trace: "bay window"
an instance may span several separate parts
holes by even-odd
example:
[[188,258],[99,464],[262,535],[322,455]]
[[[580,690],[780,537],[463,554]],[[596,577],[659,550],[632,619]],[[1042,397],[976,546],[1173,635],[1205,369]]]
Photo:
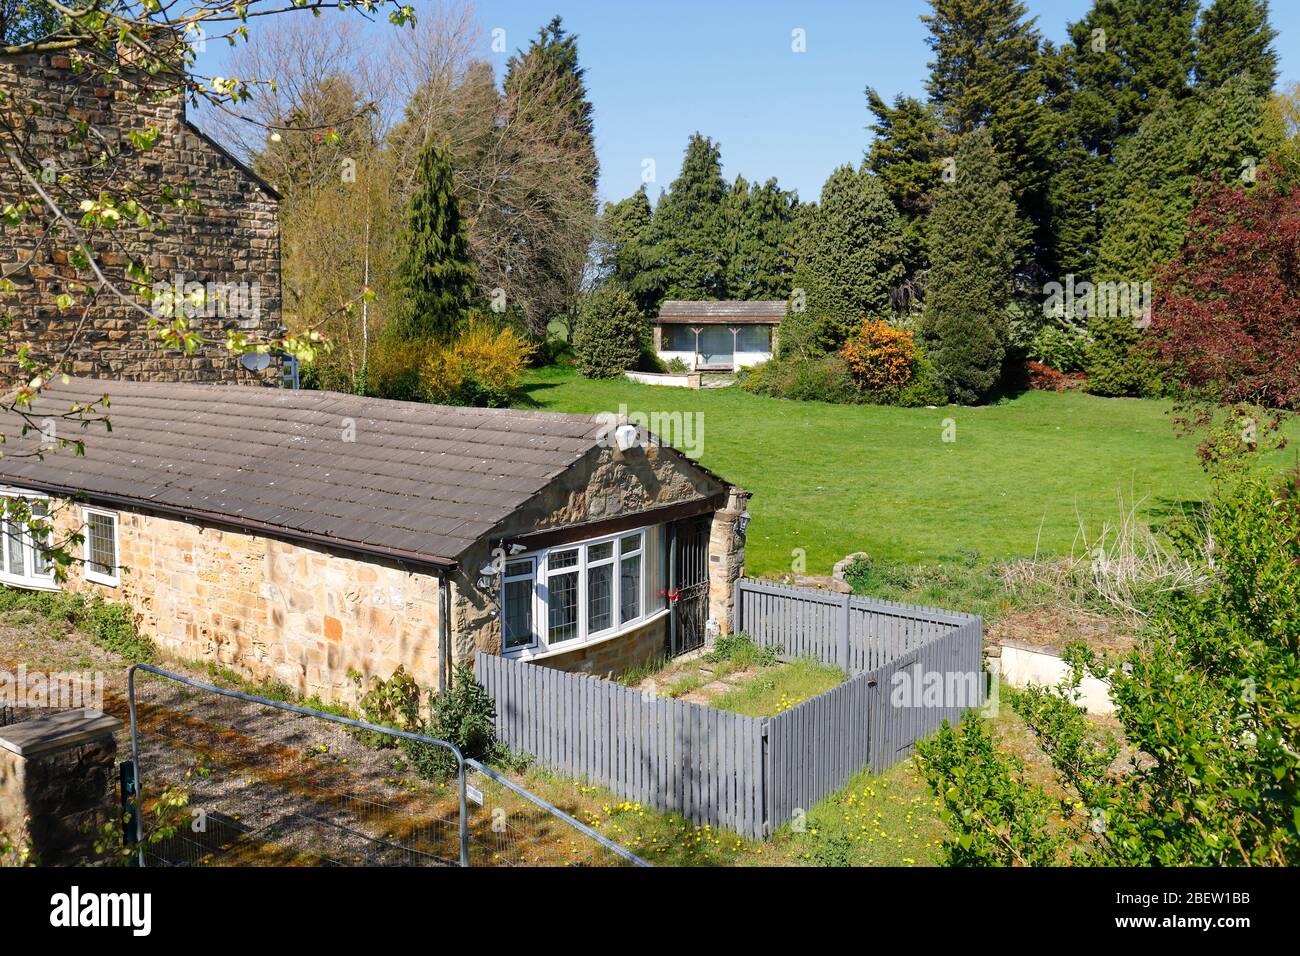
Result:
[[658,526],[556,547],[511,559],[506,566],[500,597],[502,628],[502,653],[532,656],[606,639],[640,624],[664,602],[647,596],[652,590],[653,576],[647,560],[648,543],[663,531]]

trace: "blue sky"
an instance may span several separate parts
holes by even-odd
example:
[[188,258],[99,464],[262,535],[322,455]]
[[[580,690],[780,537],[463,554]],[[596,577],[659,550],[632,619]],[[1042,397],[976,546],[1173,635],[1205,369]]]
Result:
[[[931,8],[925,0],[676,0],[478,0],[476,7],[483,29],[481,54],[502,71],[509,53],[527,44],[538,28],[558,12],[571,32],[576,33],[594,107],[602,198],[619,199],[638,188],[645,159],[655,162],[656,181],[650,185],[652,200],[676,175],[688,136],[698,130],[720,142],[725,175],[763,181],[771,175],[806,199],[816,199],[828,174],[839,164],[859,162],[870,139],[864,89],[871,84],[890,100],[898,91],[922,95],[929,53],[919,15]],[[1283,83],[1300,81],[1300,1],[1276,0],[1271,4]],[[1091,0],[1027,0],[1044,36],[1061,43],[1068,23],[1083,16]],[[491,52],[492,30],[504,29],[507,53]],[[807,52],[792,52],[792,30],[804,30]],[[417,11],[427,0],[414,0]]]

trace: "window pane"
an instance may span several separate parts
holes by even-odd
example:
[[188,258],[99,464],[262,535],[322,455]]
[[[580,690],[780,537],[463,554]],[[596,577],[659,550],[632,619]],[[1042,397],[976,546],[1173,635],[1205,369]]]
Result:
[[613,625],[613,575],[614,567],[612,563],[588,568],[588,617],[587,628],[589,633],[596,633],[607,629]]
[[547,580],[549,627],[549,642],[556,643],[578,637],[578,576],[576,571],[550,575]]
[[613,557],[613,549],[614,545],[612,541],[598,544],[590,545],[588,549],[588,561],[593,562],[607,559]]
[[[48,543],[49,531],[48,528],[38,531],[32,529],[34,572],[39,575],[48,575],[51,571],[51,562],[48,557],[42,553],[39,546]],[[43,501],[34,501],[31,505],[31,512],[34,519],[45,519],[48,515],[48,504]]]
[[506,577],[513,577],[526,575],[531,577],[532,571],[532,563],[530,559],[525,561],[511,562],[506,565]]
[[770,337],[771,327],[766,325],[751,325],[741,327],[737,337],[737,350],[745,352],[771,352]]
[[114,531],[115,517],[96,513],[89,513],[87,522],[86,535],[89,546],[89,565],[91,570],[100,575],[111,576],[116,575],[117,561],[114,546]]
[[548,569],[555,570],[576,566],[578,562],[578,551],[576,548],[565,551],[552,552],[548,558]]
[[641,613],[641,555],[621,558],[620,601],[620,620],[624,623],[639,617]]
[[504,587],[504,645],[506,650],[530,645],[532,641],[532,593],[533,589],[531,580],[507,581]]
[[8,557],[8,567],[9,573],[19,577],[26,574],[25,550],[21,535],[16,532],[16,526],[6,521],[6,545]]
[[635,552],[640,550],[642,534],[638,533],[623,537],[620,542],[620,553],[624,555]]

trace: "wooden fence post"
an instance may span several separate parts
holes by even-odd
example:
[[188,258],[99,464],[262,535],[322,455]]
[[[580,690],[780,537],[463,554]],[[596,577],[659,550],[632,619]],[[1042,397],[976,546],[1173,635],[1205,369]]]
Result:
[[743,632],[742,614],[741,610],[743,597],[743,578],[737,578],[733,588],[733,593],[732,634],[738,634]]
[[850,665],[850,646],[851,594],[843,594],[841,608],[841,625],[839,639],[839,663],[845,674],[851,676]]

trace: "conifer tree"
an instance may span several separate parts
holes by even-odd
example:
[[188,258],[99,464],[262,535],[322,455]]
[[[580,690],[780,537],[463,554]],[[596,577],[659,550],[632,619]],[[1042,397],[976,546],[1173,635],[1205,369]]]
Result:
[[690,137],[680,173],[658,204],[654,216],[654,232],[664,275],[665,297],[671,299],[702,300],[725,298],[725,251],[722,204],[727,191],[721,172],[720,147],[710,139],[697,132]]
[[837,348],[866,316],[883,317],[891,312],[891,292],[903,278],[904,237],[903,222],[880,181],[864,167],[856,170],[846,165],[834,170],[823,187],[820,203],[799,217],[798,264],[792,283],[806,306],[806,314],[795,321],[809,326],[805,351],[815,352]]
[[603,278],[606,283],[627,293],[644,316],[656,312],[663,295],[663,274],[654,240],[653,225],[653,212],[644,183],[633,195],[616,203],[607,203],[597,228]]
[[904,265],[905,281],[913,279],[925,270],[926,260],[924,223],[931,204],[933,191],[940,185],[944,152],[940,126],[933,110],[917,98],[898,95],[891,106],[873,89],[867,88],[868,107],[876,119],[869,127],[874,136],[867,154],[867,165],[879,180],[904,221]]
[[989,395],[998,386],[1008,333],[1007,310],[1011,300],[1012,277],[1022,253],[1016,239],[1016,209],[1010,185],[1003,179],[1001,162],[988,131],[981,129],[962,137],[956,153],[955,178],[939,190],[928,219],[928,243],[931,262],[921,334],[926,351],[953,401],[971,404]]
[[1268,96],[1277,80],[1278,56],[1272,45],[1277,34],[1269,22],[1268,0],[1215,0],[1203,11],[1196,35],[1195,78],[1198,87],[1212,89],[1222,86],[1235,77],[1250,73],[1254,93],[1260,97]]
[[753,300],[785,299],[790,293],[790,276],[793,267],[789,239],[797,197],[781,188],[773,177],[762,184],[746,182],[742,175],[730,187],[724,205],[724,222],[726,238],[725,282],[727,298]]
[[946,131],[959,136],[985,126],[990,130],[994,147],[1002,154],[1006,176],[1019,210],[1021,236],[1046,244],[1046,202],[1051,130],[1043,104],[1044,84],[1039,62],[1041,36],[1021,0],[931,0],[933,13],[921,17],[931,32],[927,40],[933,55],[926,89]]
[[429,144],[420,153],[417,186],[408,204],[398,267],[398,280],[406,301],[387,333],[408,339],[446,336],[454,330],[478,298],[477,272],[465,234],[454,190],[451,165],[446,151],[435,144]]

